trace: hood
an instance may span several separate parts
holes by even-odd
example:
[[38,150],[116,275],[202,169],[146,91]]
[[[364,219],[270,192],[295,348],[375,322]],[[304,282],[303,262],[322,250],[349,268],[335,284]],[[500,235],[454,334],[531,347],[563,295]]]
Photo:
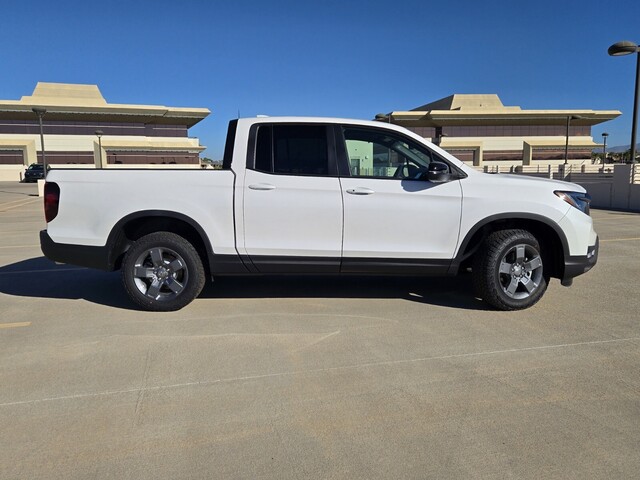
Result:
[[[525,183],[530,186],[536,184],[543,188],[546,185],[549,189],[565,191],[586,192],[585,188],[575,183],[558,180],[523,175],[507,174],[480,174],[498,182],[508,182],[512,185],[520,183],[523,184]],[[489,180],[486,177],[485,180]]]

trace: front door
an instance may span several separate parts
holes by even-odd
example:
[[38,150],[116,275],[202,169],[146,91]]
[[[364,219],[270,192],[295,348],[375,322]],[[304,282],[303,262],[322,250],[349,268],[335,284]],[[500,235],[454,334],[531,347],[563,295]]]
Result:
[[349,167],[349,175],[341,178],[344,206],[343,271],[379,271],[399,273],[423,273],[430,268],[439,274],[445,272],[454,253],[459,234],[462,198],[460,179],[437,184],[426,181],[426,173],[429,163],[435,160],[442,161],[425,146],[401,134],[380,129],[345,126],[343,130],[345,150]]

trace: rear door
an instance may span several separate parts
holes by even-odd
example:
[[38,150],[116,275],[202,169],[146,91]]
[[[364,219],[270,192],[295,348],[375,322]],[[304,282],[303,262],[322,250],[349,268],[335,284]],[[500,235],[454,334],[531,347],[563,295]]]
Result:
[[251,260],[258,270],[264,273],[297,272],[338,272],[340,265],[343,213],[340,183],[337,173],[333,131],[320,124],[276,124],[256,124],[250,133],[249,150],[244,182],[244,247]]

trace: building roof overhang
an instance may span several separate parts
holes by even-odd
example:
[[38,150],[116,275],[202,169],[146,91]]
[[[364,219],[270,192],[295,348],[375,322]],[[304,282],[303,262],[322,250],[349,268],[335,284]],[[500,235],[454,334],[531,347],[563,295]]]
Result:
[[571,121],[572,125],[591,126],[613,119],[621,115],[621,111],[613,110],[600,111],[590,110],[482,110],[458,110],[454,111],[434,110],[428,112],[420,111],[395,111],[390,113],[392,122],[408,126],[429,126],[433,127],[463,125],[499,125],[505,122],[515,125],[565,125],[568,117],[575,116],[581,117]]
[[566,124],[568,117],[576,116],[581,118],[572,120],[572,125],[587,126],[592,126],[618,117],[622,113],[617,110],[568,109],[562,110],[525,110],[518,106],[504,106],[497,94],[455,94],[407,111],[393,111],[389,115],[391,122],[406,126],[414,126],[437,127],[463,125],[467,126],[480,125],[503,125],[507,123],[513,125],[555,125]]
[[56,121],[97,121],[135,123],[139,122],[192,126],[208,116],[211,112],[206,108],[193,108],[171,107],[156,105],[110,104],[105,101],[96,85],[55,84],[39,82],[31,96],[24,96],[19,100],[0,100],[0,119],[23,120],[33,120],[35,116],[33,108],[46,108],[46,119]]

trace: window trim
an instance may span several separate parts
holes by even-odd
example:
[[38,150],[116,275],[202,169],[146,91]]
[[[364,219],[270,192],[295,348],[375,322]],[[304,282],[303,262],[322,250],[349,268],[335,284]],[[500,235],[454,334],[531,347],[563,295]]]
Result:
[[223,164],[222,166],[223,170],[231,170],[232,168],[233,152],[235,144],[237,130],[238,120],[234,119],[229,122],[225,144],[225,148],[223,158]]

